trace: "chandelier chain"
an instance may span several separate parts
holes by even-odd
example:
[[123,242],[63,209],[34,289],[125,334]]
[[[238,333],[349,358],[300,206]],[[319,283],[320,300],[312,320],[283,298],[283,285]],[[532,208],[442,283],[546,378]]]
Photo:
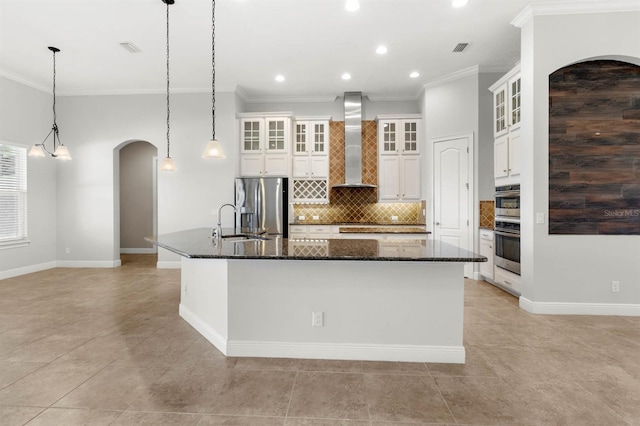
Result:
[[215,140],[216,129],[215,128],[215,110],[216,112],[215,103],[215,76],[216,78],[215,69],[215,0],[212,0],[212,54],[212,140]]
[[[56,112],[56,53],[57,52],[53,51],[53,115],[54,127],[57,127],[56,120],[57,117]],[[55,141],[54,139],[54,143],[55,145]]]
[[169,9],[170,1],[166,1],[167,10],[166,11],[166,30],[167,34],[166,39],[166,49],[167,55],[166,60],[167,82],[167,95],[166,99],[167,103],[167,158],[171,157],[170,156],[170,63],[169,59],[170,55],[169,32]]

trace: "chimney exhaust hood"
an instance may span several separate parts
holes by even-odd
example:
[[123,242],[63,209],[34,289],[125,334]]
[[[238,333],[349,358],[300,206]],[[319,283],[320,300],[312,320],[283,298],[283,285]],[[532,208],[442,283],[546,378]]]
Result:
[[332,186],[335,188],[376,188],[376,185],[366,184],[362,184],[362,117],[363,113],[362,104],[362,96],[361,92],[345,92],[344,97],[345,147],[345,183]]

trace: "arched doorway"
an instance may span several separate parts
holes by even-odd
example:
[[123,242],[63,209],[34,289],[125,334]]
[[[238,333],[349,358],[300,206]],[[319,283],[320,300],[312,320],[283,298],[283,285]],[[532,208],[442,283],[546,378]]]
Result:
[[156,177],[157,165],[157,148],[147,141],[133,140],[124,143],[117,147],[114,156],[118,166],[114,168],[114,173],[118,183],[115,187],[117,191],[115,199],[116,208],[114,212],[116,217],[115,248],[118,254],[148,254],[157,253],[157,249],[151,244],[145,241],[145,237],[155,234],[157,227],[157,181]]

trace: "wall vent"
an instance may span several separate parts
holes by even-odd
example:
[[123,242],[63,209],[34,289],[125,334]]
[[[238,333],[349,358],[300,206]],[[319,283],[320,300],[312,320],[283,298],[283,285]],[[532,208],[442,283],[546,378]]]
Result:
[[453,52],[461,52],[470,44],[468,43],[459,43],[454,47]]
[[119,45],[131,53],[140,53],[141,51],[141,49],[132,43],[130,42],[120,42]]

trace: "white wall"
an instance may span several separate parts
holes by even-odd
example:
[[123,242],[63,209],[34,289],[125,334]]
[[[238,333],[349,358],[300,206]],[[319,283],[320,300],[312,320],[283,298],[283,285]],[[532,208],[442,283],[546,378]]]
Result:
[[[522,128],[522,267],[523,297],[530,301],[529,309],[536,311],[554,308],[546,302],[565,303],[565,312],[577,309],[576,303],[592,304],[579,309],[591,309],[591,313],[603,312],[603,304],[640,304],[640,236],[572,236],[548,235],[547,224],[534,224],[535,212],[548,213],[548,76],[561,67],[588,59],[611,56],[625,56],[629,62],[640,63],[640,12],[623,13],[538,16],[528,21],[522,28],[522,109],[523,113]],[[611,293],[611,280],[620,280],[620,293]]]
[[[56,167],[63,168],[67,165],[51,158],[28,158],[27,163],[28,173],[27,177],[28,191],[28,235],[31,242],[27,247],[4,249],[0,250],[0,278],[6,277],[55,266],[56,254],[55,250],[56,232]],[[36,143],[40,143],[51,129],[53,123],[52,104],[52,95],[25,86],[0,76],[0,141],[25,145],[27,148]],[[60,128],[62,141],[66,142],[65,135],[66,123],[60,116],[58,122]],[[47,148],[52,150],[52,138],[47,141]]]
[[[427,229],[433,231],[433,145],[432,141],[437,138],[473,133],[476,142],[478,130],[478,110],[479,106],[478,97],[478,74],[472,74],[434,86],[429,86],[425,88],[423,99],[424,104],[423,109],[424,133],[426,141],[423,156],[423,193],[426,200],[428,209],[427,224]],[[477,187],[475,189],[477,200]],[[479,210],[476,205],[475,210]]]
[[[332,102],[295,102],[247,103],[244,107],[244,112],[292,112],[296,115],[301,116],[330,116],[333,121],[344,121],[344,102],[343,97],[338,97]],[[363,120],[375,120],[377,115],[382,114],[415,114],[419,112],[419,105],[418,101],[406,100],[408,101],[370,101],[364,93],[363,96]]]
[[[63,265],[76,266],[115,266],[117,261],[115,209],[117,190],[113,187],[117,180],[113,159],[115,147],[129,140],[145,140],[157,147],[160,160],[166,156],[166,95],[132,95],[128,96],[92,96],[59,98],[58,114],[68,127],[65,133],[65,140],[72,152],[74,159],[59,174],[58,186],[65,189],[58,194],[58,233],[57,256]],[[236,96],[232,93],[216,93],[216,137],[221,141],[227,157],[223,160],[208,160],[200,157],[211,135],[211,99],[209,94],[171,94],[171,155],[178,170],[172,173],[158,172],[158,233],[165,233],[197,227],[214,227],[216,219],[212,212],[222,203],[231,201],[233,197],[233,181],[236,171],[235,128]],[[159,262],[178,261],[177,256],[163,250],[159,251]],[[65,254],[65,248],[70,248],[70,254]]]

